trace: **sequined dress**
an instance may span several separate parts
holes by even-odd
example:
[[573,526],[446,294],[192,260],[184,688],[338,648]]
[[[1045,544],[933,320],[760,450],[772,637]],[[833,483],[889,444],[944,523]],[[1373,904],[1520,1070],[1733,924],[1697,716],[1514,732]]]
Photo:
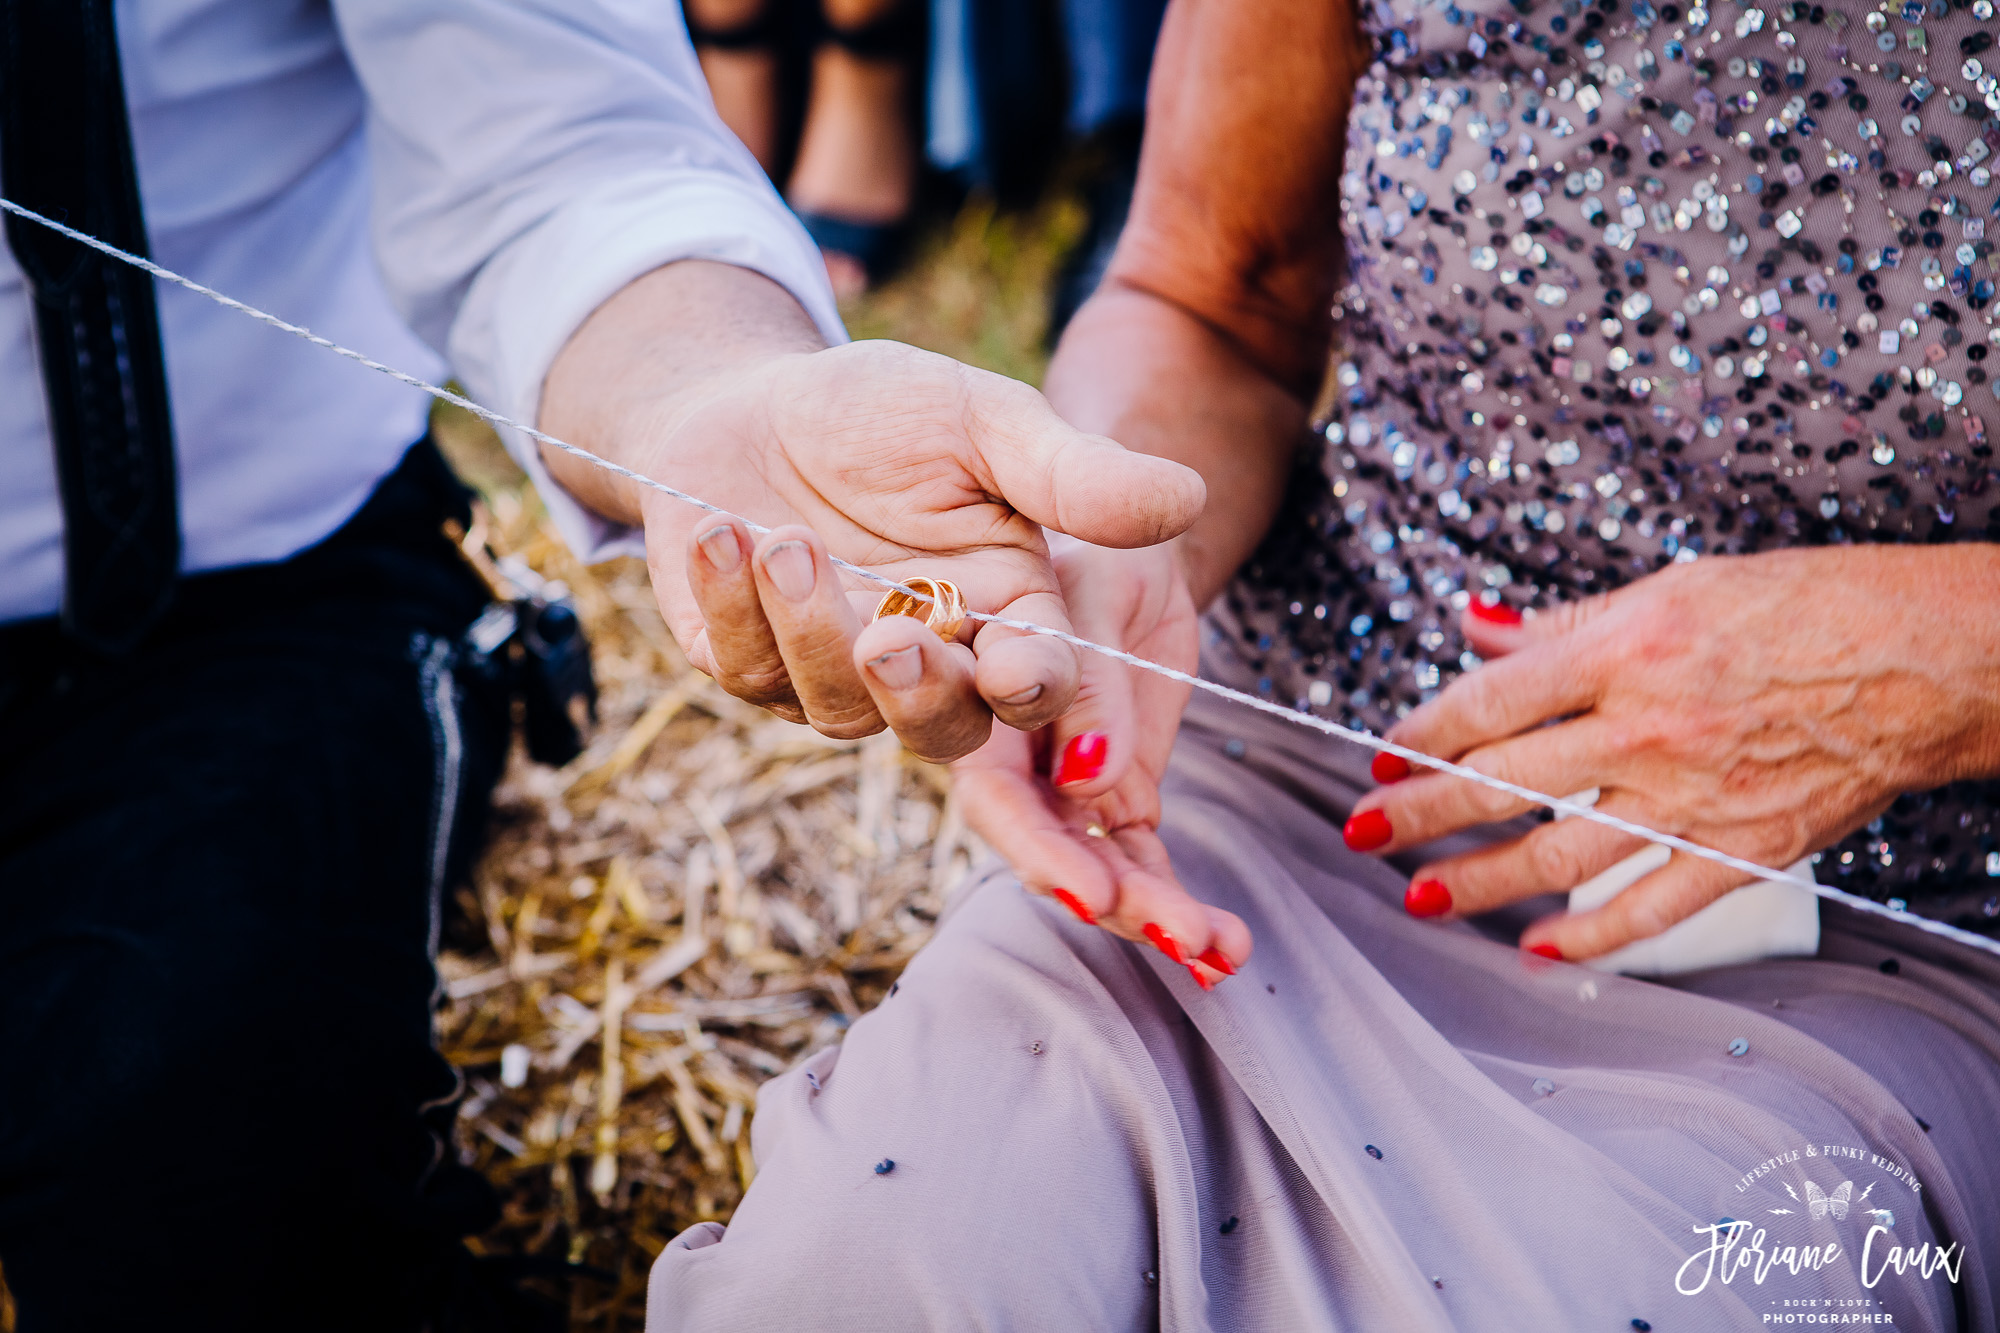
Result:
[[[1378,731],[1479,663],[1455,627],[1468,598],[1495,595],[1524,608],[1615,588],[1678,560],[1826,543],[2000,540],[2000,484],[1988,427],[2000,424],[2000,328],[1994,327],[2000,91],[1992,0],[1920,0],[1852,7],[1594,1],[1375,0],[1364,20],[1381,56],[1355,92],[1343,189],[1343,234],[1354,281],[1341,300],[1334,401],[1322,456],[1308,461],[1276,527],[1209,620],[1209,667],[1286,702]],[[2000,928],[2000,782],[1907,794],[1882,818],[1821,855],[1821,880],[1982,929]]]

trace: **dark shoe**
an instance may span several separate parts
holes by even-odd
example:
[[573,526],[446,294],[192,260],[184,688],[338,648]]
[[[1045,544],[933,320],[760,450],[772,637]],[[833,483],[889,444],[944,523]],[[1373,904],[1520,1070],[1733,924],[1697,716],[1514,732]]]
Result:
[[895,271],[907,254],[911,228],[907,221],[883,223],[858,223],[817,213],[801,211],[797,215],[814,241],[823,252],[843,254],[855,260],[866,272],[870,287],[878,284]]

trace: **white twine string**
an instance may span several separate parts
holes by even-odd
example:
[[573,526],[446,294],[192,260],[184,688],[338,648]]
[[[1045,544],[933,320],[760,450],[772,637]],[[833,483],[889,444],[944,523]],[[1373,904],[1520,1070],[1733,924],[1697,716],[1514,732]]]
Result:
[[[1585,819],[1764,880],[1803,887],[1826,899],[2000,956],[2000,941],[1650,828],[1584,804],[1543,793],[1417,751],[1366,732],[1273,702],[1050,626],[967,609],[967,618],[1053,639],[1335,737],[1494,789],[1568,816]],[[606,471],[710,513],[729,514],[723,508],[483,406],[459,394],[396,369],[145,259],[81,232],[0,196],[0,210],[32,221],[91,248],[458,407],[498,427],[510,428]],[[832,564],[856,577],[929,605],[934,599],[881,574],[828,554]],[[739,515],[729,515],[760,535],[771,529]]]

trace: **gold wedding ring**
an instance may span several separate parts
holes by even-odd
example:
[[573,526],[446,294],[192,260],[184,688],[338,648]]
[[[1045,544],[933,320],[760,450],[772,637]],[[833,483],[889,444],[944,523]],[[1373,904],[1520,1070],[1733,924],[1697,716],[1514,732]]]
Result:
[[884,595],[875,612],[874,619],[900,615],[921,619],[939,638],[948,642],[953,640],[965,619],[966,608],[962,592],[949,580],[911,577],[904,580],[906,587],[934,599],[928,604],[900,590],[893,590]]

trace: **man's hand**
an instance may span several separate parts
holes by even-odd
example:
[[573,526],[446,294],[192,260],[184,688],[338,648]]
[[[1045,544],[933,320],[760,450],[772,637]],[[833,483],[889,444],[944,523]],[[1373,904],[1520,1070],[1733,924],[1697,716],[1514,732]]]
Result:
[[916,754],[952,760],[984,744],[992,717],[1029,730],[1061,716],[1075,696],[1080,673],[1074,650],[1053,639],[971,621],[947,644],[914,619],[867,620],[883,589],[840,576],[828,552],[896,579],[923,574],[956,582],[971,609],[1069,629],[1042,527],[1114,548],[1151,545],[1180,533],[1202,509],[1204,486],[1191,470],[1066,426],[1031,387],[902,345],[877,341],[825,349],[789,294],[756,274],[722,265],[681,262],[640,278],[601,307],[568,343],[547,378],[542,428],[774,530],[766,536],[548,449],[550,469],[589,505],[614,518],[643,523],[655,592],[668,625],[693,662],[737,696],[844,738],[892,727]]

